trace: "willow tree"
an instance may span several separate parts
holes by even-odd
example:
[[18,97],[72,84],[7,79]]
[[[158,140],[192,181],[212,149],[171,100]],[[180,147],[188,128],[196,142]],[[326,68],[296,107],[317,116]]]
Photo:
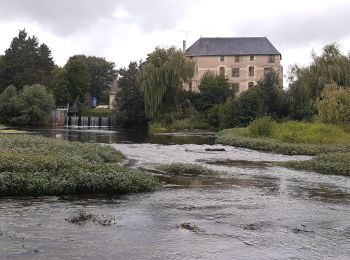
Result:
[[290,72],[290,78],[291,83],[288,91],[291,102],[291,107],[292,117],[298,119],[302,119],[303,117],[312,116],[315,111],[313,105],[327,84],[335,83],[336,84],[343,87],[350,87],[350,57],[342,54],[336,44],[331,44],[324,47],[321,55],[312,54],[312,61],[310,66],[304,67],[294,66]]
[[327,123],[341,125],[348,125],[350,122],[350,89],[337,86],[336,84],[330,84],[325,87],[320,96],[316,101],[316,105],[318,112],[318,117],[323,123]]
[[184,83],[189,81],[193,77],[194,71],[194,62],[193,62],[184,56],[183,52],[174,48],[165,49],[161,48],[156,48],[155,51],[148,55],[147,59],[141,67],[139,78],[139,84],[144,96],[145,111],[148,118],[152,120],[161,113],[170,112],[175,110],[178,102],[178,95]]

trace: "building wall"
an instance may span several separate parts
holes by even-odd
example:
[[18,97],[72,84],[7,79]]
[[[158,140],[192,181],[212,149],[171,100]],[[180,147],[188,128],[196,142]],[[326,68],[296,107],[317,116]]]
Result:
[[[258,56],[254,56],[254,60],[250,62],[250,56],[239,56],[239,63],[235,59],[236,56],[224,56],[224,60],[222,62],[220,56],[206,56],[188,57],[195,62],[195,74],[192,80],[192,85],[186,83],[185,89],[190,90],[192,87],[192,91],[199,91],[198,88],[201,79],[205,72],[210,71],[219,74],[220,72],[220,67],[225,67],[225,74],[228,78],[231,83],[239,83],[239,93],[248,89],[249,85],[249,82],[253,82],[254,86],[264,75],[265,68],[269,68],[273,70],[278,73],[280,80],[281,87],[283,83],[283,70],[281,64],[280,55],[274,55],[275,59],[274,63],[269,63],[269,55],[260,55]],[[232,68],[239,68],[239,77],[232,77]],[[249,76],[249,67],[254,67],[254,76]]]

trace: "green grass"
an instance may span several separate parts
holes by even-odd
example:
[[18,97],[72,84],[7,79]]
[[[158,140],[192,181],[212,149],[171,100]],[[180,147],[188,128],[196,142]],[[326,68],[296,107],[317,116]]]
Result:
[[219,172],[199,165],[194,164],[182,163],[174,163],[170,164],[166,164],[158,166],[157,169],[174,175],[219,175]]
[[5,126],[1,124],[0,125],[0,130],[5,129],[6,129],[6,126]]
[[303,123],[291,121],[279,124],[275,123],[271,124],[266,123],[266,118],[262,119],[258,119],[247,128],[236,128],[223,130],[218,133],[216,142],[227,145],[269,152],[291,155],[309,155],[316,156],[312,159],[307,161],[295,161],[279,163],[277,164],[287,167],[295,169],[311,171],[327,174],[350,176],[350,134],[338,126],[315,123]]
[[157,184],[156,180],[151,176],[141,172],[122,167],[120,164],[125,158],[122,153],[110,147],[94,144],[78,143],[46,138],[37,136],[19,135],[0,135],[0,196],[43,195],[55,195],[85,193],[105,193],[122,194],[132,192],[140,192],[153,190]]
[[332,153],[328,154],[316,155],[313,159],[306,161],[295,161],[279,163],[279,165],[295,169],[313,171],[325,174],[336,175],[350,176],[350,153]]
[[341,145],[328,145],[322,144],[292,143],[282,142],[276,139],[267,137],[253,137],[249,136],[247,128],[234,128],[232,129],[226,129],[219,132],[218,131],[216,143],[221,144],[250,149],[262,151],[282,154],[289,155],[316,155],[321,153],[340,152],[345,152],[350,151],[350,147],[348,147]]

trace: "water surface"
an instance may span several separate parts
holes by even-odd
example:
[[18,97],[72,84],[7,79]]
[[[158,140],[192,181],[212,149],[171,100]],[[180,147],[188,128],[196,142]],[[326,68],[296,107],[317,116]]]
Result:
[[[77,196],[26,198],[0,198],[0,259],[350,259],[350,178],[338,176],[331,176],[292,170],[273,166],[273,162],[297,159],[303,160],[309,157],[295,157],[265,153],[249,150],[218,145],[212,146],[212,135],[199,134],[191,141],[192,136],[188,134],[165,134],[150,141],[147,136],[142,139],[124,137],[118,132],[93,132],[91,140],[87,137],[91,133],[65,130],[51,130],[38,133],[53,137],[72,140],[72,136],[80,136],[80,141],[104,142],[120,150],[128,156],[130,167],[152,168],[161,163],[183,162],[199,164],[223,171],[220,176],[184,176],[158,175],[162,185],[156,192],[121,196]],[[116,220],[109,227],[91,222],[81,225],[75,225],[65,220],[78,213],[81,209],[101,217],[112,217]],[[179,227],[184,222],[197,227],[195,232]],[[220,152],[209,152],[204,150],[208,148],[225,148]],[[178,144],[164,145],[178,142]]]

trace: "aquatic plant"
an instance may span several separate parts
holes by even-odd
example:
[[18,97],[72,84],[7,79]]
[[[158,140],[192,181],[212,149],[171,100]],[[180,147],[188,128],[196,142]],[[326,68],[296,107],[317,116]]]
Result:
[[41,195],[55,195],[81,193],[105,193],[122,194],[132,192],[152,191],[157,185],[155,178],[145,173],[124,167],[119,164],[125,157],[121,152],[116,150],[111,147],[84,143],[72,142],[35,136],[23,135],[0,135],[0,196]]

